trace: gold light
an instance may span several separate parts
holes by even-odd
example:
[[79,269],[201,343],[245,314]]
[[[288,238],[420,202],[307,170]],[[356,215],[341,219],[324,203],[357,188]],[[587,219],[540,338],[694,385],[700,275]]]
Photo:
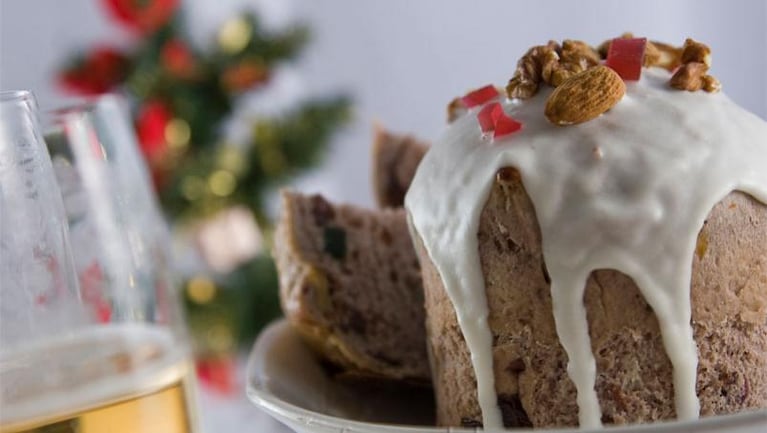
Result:
[[231,194],[236,187],[236,179],[232,173],[226,170],[217,170],[211,174],[208,180],[208,187],[213,194],[220,197],[225,197]]
[[203,277],[194,277],[187,284],[186,291],[188,298],[197,304],[201,305],[206,304],[213,300],[216,294],[216,288],[214,284],[210,279]]
[[234,346],[234,337],[231,330],[227,327],[221,324],[217,324],[210,327],[207,332],[206,339],[209,347],[215,352],[221,353],[229,351]]
[[242,173],[246,167],[246,161],[241,151],[233,146],[231,145],[227,145],[222,148],[217,156],[217,164],[224,169],[236,174]]
[[243,17],[240,17],[229,20],[223,25],[218,34],[218,43],[222,50],[229,54],[235,54],[243,50],[248,44],[252,35],[252,29],[249,22]]
[[174,118],[165,126],[164,133],[165,140],[173,150],[183,150],[188,146],[191,135],[191,130],[189,125],[185,120],[178,118]]
[[183,195],[186,199],[190,201],[194,201],[202,197],[206,187],[205,182],[201,178],[194,176],[186,176],[182,181],[181,186],[181,190]]

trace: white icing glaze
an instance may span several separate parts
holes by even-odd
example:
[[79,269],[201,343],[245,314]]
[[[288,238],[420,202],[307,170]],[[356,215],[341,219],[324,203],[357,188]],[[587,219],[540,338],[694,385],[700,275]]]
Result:
[[668,88],[669,73],[659,69],[644,69],[641,81],[627,84],[627,92],[621,102],[603,116],[577,126],[553,127],[543,115],[548,89],[528,101],[503,101],[505,111],[524,124],[523,130],[495,142],[482,137],[476,119],[476,108],[452,124],[424,157],[405,199],[412,231],[418,234],[441,276],[445,289],[455,308],[477,378],[478,399],[486,429],[502,426],[493,377],[492,335],[487,322],[488,309],[478,250],[479,218],[499,168],[509,166],[518,167],[541,226],[544,258],[551,278],[551,291],[557,332],[569,359],[568,373],[576,387],[580,427],[600,426],[601,413],[595,389],[596,367],[591,349],[583,297],[586,279],[594,269],[616,269],[632,277],[658,318],[665,348],[673,366],[676,411],[680,419],[697,418],[700,406],[695,392],[697,355],[691,324],[690,290],[692,259],[698,233],[708,213],[716,203],[733,190],[741,190],[767,203],[767,123],[742,109],[723,94],[677,91]]

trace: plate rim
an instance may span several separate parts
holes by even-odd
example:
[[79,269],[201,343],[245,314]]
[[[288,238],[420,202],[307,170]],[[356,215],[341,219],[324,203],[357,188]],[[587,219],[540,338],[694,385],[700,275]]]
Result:
[[[287,328],[292,333],[291,326],[286,318],[282,317],[273,321],[260,332],[247,358],[246,371],[246,395],[251,402],[282,422],[282,418],[297,422],[306,427],[319,427],[336,429],[340,432],[353,433],[471,433],[487,431],[479,428],[415,426],[375,423],[351,420],[306,409],[284,400],[270,392],[265,384],[256,377],[257,365],[262,358],[261,353],[268,347],[269,339],[274,339]],[[505,432],[524,431],[546,433],[595,433],[605,431],[616,433],[670,433],[693,432],[700,433],[725,431],[740,426],[759,426],[759,420],[767,427],[767,409],[759,409],[740,413],[708,417],[690,421],[681,421],[677,420],[637,425],[609,426],[603,429],[588,430],[576,428],[556,429],[503,429],[494,431]]]

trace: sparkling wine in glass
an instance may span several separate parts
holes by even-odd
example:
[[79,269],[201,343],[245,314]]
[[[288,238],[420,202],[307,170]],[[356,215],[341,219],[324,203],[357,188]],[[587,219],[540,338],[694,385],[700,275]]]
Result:
[[[5,101],[0,126],[2,209],[2,274],[0,372],[0,432],[124,433],[194,433],[193,372],[188,340],[167,263],[167,236],[138,157],[127,117],[121,114],[119,100],[111,98],[54,113],[49,138],[50,157],[46,152],[33,107],[30,94]],[[35,148],[34,154],[20,152],[25,146]],[[10,201],[5,198],[10,194],[21,197]],[[12,271],[29,268],[28,274]]]

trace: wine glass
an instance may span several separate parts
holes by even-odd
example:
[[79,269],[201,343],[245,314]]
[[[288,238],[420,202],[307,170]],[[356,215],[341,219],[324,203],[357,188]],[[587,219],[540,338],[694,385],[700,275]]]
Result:
[[[191,356],[180,310],[168,269],[167,235],[148,186],[146,171],[140,164],[130,126],[118,99],[109,96],[93,103],[52,113],[48,137],[49,161],[36,122],[29,130],[46,169],[31,179],[51,179],[44,189],[39,187],[40,219],[54,219],[64,247],[54,266],[46,263],[36,271],[67,269],[68,279],[50,276],[52,289],[15,309],[19,311],[39,311],[34,324],[44,330],[27,337],[22,330],[10,332],[9,340],[16,342],[10,350],[3,344],[0,365],[1,398],[0,403],[0,432],[34,432],[45,431],[91,433],[101,432],[182,433],[195,431]],[[18,189],[2,177],[3,212],[15,213],[17,209],[5,206],[6,185]],[[16,224],[7,230],[15,235],[23,228],[24,217],[18,217]],[[2,119],[3,129],[19,122],[4,115]],[[8,291],[19,297],[30,298],[24,288]],[[3,308],[2,326],[8,322]],[[62,191],[52,182],[55,177]],[[68,244],[72,256],[65,252]],[[6,227],[3,220],[3,242]],[[26,137],[18,143],[30,142]]]
[[[75,264],[85,299],[91,302],[102,321],[138,321],[166,325],[180,337],[186,338],[178,302],[168,297],[176,294],[170,266],[169,237],[166,223],[159,211],[146,168],[141,158],[123,101],[117,95],[105,95],[90,103],[58,110],[49,114],[46,138],[56,176],[62,191],[68,221]],[[115,305],[105,306],[97,286],[101,281],[108,282],[110,296],[119,298]]]
[[[37,114],[37,105],[33,95],[25,91],[0,92],[0,367],[5,367],[6,355],[30,340],[37,340],[65,333],[86,323],[80,312],[78,303],[79,293],[68,245],[67,233],[62,204],[49,158],[40,132]],[[10,392],[9,384],[3,380],[0,396],[0,409]],[[5,411],[0,410],[0,420]]]

